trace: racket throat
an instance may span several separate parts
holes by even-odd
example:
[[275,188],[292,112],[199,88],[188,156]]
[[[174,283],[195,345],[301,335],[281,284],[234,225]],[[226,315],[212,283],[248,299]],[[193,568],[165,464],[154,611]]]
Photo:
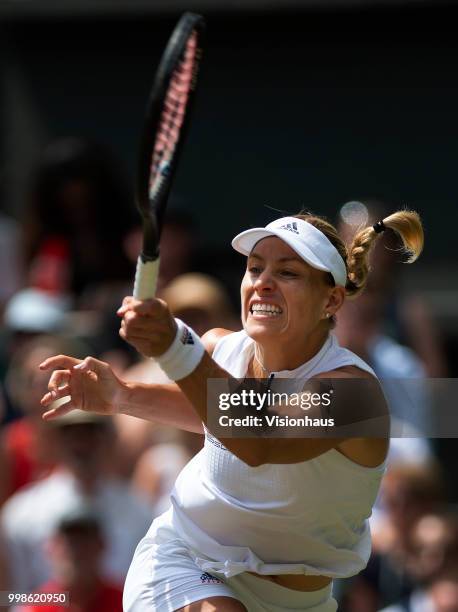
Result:
[[140,256],[143,262],[153,261],[159,258],[159,242],[160,238],[159,229],[154,219],[144,217],[143,222],[143,248]]
[[158,248],[156,252],[154,255],[146,254],[143,252],[141,252],[140,257],[141,260],[144,264],[158,260],[160,255],[159,249]]

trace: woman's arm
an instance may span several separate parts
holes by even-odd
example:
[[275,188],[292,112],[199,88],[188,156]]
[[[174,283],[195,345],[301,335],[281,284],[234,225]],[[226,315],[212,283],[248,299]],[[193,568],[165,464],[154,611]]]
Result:
[[[204,433],[202,419],[196,412],[194,407],[178,384],[158,384],[152,385],[137,383],[124,383],[125,387],[118,404],[118,412],[128,415],[152,421],[156,423],[176,427],[180,429],[200,434]],[[211,358],[218,339],[233,332],[225,329],[218,328],[207,331],[202,337],[207,356],[211,363],[215,363]]]
[[[46,421],[59,417],[74,409],[78,409],[106,415],[124,414],[189,431],[203,434],[202,424],[191,404],[175,384],[163,384],[151,385],[124,381],[117,377],[107,363],[90,357],[82,361],[65,355],[59,355],[45,360],[39,367],[43,370],[53,370],[48,386],[49,392],[41,399],[41,405],[49,409],[42,415]],[[64,398],[69,398],[65,403],[55,402]]]
[[204,434],[202,423],[191,404],[175,384],[148,385],[146,384],[127,382],[117,402],[116,411],[119,413],[151,421],[161,425],[166,425],[190,432]]
[[[53,370],[48,386],[49,391],[42,399],[42,405],[49,408],[43,415],[44,420],[50,420],[67,413],[75,408],[107,415],[124,414],[196,433],[203,433],[202,421],[196,412],[191,403],[176,384],[146,384],[124,381],[117,377],[107,363],[88,356],[84,361],[87,371],[82,371],[81,367],[82,361],[64,354],[46,359],[39,367],[43,370]],[[216,329],[208,332],[201,338],[207,351],[211,355],[219,338],[231,332],[227,330]],[[55,405],[56,399],[69,398],[66,403]]]

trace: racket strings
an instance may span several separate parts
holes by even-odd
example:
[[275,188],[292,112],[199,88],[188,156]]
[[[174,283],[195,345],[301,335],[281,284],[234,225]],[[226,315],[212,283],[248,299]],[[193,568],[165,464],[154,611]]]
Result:
[[199,59],[197,33],[193,32],[188,40],[183,54],[172,74],[165,98],[158,131],[153,151],[150,172],[150,198],[154,198],[161,186],[163,180],[167,175],[171,160],[180,135],[180,131],[184,121],[190,91],[194,88],[197,64]]

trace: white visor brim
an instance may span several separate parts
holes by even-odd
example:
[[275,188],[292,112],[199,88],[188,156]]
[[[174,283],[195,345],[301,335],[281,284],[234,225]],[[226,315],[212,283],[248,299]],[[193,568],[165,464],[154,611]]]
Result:
[[259,241],[265,238],[275,236],[279,238],[291,247],[303,260],[314,268],[328,272],[333,276],[336,285],[345,286],[347,276],[345,264],[337,250],[322,232],[304,220],[292,217],[285,217],[272,222],[264,228],[253,228],[240,233],[232,241],[233,248],[242,254],[248,256]]

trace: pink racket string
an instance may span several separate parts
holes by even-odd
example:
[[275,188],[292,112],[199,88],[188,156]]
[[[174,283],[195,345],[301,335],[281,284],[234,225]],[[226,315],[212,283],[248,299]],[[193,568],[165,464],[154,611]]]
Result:
[[163,178],[167,175],[168,167],[173,155],[176,144],[178,142],[185,115],[189,94],[194,85],[198,46],[197,34],[193,32],[188,40],[183,56],[172,75],[169,87],[166,95],[158,132],[152,156],[149,188],[150,199],[154,199],[161,186]]

